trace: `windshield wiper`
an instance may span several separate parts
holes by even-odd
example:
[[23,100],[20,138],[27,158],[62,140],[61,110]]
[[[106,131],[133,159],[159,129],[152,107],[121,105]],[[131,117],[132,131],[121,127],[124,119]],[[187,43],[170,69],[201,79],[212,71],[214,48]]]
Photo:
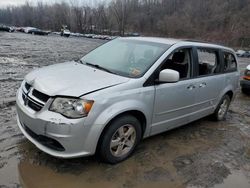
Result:
[[82,60],[81,58],[80,60],[77,61],[80,62],[82,64],[90,66],[98,69],[101,70],[114,74],[116,74],[116,75],[118,74],[112,71],[97,64],[92,64]]
[[76,62],[78,62],[82,64],[87,64],[85,62],[80,59],[76,60]]
[[[117,74],[112,71],[97,64],[93,64],[86,62],[83,63],[87,65],[98,69],[101,70],[114,74]],[[81,62],[83,62],[82,59]]]

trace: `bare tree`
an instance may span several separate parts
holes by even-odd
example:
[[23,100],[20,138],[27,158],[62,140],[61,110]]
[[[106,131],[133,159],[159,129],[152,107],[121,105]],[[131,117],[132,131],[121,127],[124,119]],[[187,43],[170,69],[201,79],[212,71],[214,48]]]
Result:
[[0,8],[0,23],[19,26],[33,26],[46,29],[59,30],[63,24],[68,26],[74,32],[118,33],[123,36],[127,32],[138,32],[147,35],[151,35],[186,38],[193,38],[202,39],[224,43],[231,45],[243,45],[248,46],[250,35],[250,0],[224,0],[226,1],[210,0],[205,1],[203,0],[112,0],[108,3],[98,3],[95,7],[82,4],[82,0],[68,0],[65,2],[50,4],[39,2],[35,4],[28,0],[23,6],[12,6],[5,8]]

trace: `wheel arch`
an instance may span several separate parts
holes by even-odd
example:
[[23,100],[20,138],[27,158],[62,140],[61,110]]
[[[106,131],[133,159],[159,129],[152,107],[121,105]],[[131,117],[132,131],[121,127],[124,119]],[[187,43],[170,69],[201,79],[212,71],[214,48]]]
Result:
[[229,96],[231,101],[234,99],[236,91],[236,88],[233,87],[233,85],[229,85],[221,91],[217,101],[216,106],[216,108],[223,96],[227,95]]
[[230,101],[231,99],[232,101],[234,94],[232,90],[227,91],[224,95],[228,95],[230,97]]
[[111,125],[114,120],[122,116],[129,115],[131,115],[138,119],[138,120],[140,123],[142,131],[142,135],[141,135],[143,139],[144,134],[146,130],[147,121],[146,117],[144,113],[138,110],[128,110],[123,112],[122,112],[113,117],[105,126],[102,131],[98,139],[97,145],[96,147],[96,151],[98,151],[99,150],[100,142],[101,141],[103,136],[105,132]]

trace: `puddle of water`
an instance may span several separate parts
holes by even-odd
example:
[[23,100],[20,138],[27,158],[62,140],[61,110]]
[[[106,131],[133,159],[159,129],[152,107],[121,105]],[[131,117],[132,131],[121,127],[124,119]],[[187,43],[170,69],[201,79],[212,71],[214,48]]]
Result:
[[109,188],[116,187],[111,184],[112,183],[104,182],[99,182],[91,183],[85,182],[87,181],[81,178],[83,177],[78,176],[62,174],[57,173],[52,170],[42,166],[38,166],[27,163],[23,162],[25,163],[20,163],[18,166],[19,174],[19,178],[21,185],[25,188],[43,188],[56,187],[65,188],[72,187],[70,188],[85,187],[102,187],[100,186],[107,187],[111,187]]
[[52,187],[69,188],[87,187],[91,188],[106,187],[111,188],[128,187],[132,188],[133,187],[142,187],[147,188],[156,187],[163,188],[167,187],[184,188],[180,181],[155,181],[143,181],[137,179],[139,178],[132,174],[132,176],[128,175],[128,177],[125,172],[120,173],[121,168],[113,168],[116,172],[107,179],[107,172],[100,170],[100,167],[94,170],[90,170],[89,172],[78,175],[76,175],[65,173],[60,173],[56,172],[51,169],[44,166],[33,165],[28,162],[22,162],[18,165],[19,179],[21,185],[25,188],[48,188]]
[[[218,184],[213,187],[214,188],[250,188],[250,182],[247,178],[241,171],[236,171],[238,172],[234,172],[225,179],[224,180],[222,184]],[[199,188],[201,187],[191,186],[186,187],[189,188]]]

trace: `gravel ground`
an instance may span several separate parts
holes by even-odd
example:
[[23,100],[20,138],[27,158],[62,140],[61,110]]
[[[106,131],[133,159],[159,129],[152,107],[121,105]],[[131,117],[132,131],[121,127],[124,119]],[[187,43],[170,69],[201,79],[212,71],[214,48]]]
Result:
[[[194,188],[198,187],[211,188],[250,188],[250,97],[243,94],[239,91],[235,100],[231,106],[226,120],[222,122],[213,122],[208,117],[174,130],[144,140],[131,158],[117,165],[109,165],[100,163],[93,157],[65,160],[54,158],[40,151],[23,136],[17,127],[15,116],[15,93],[25,74],[36,68],[56,63],[77,59],[103,42],[99,40],[79,38],[64,38],[56,36],[36,36],[17,33],[0,33],[0,188],[11,187],[43,188],[54,187],[107,187],[111,188],[130,187],[161,187]],[[240,66],[242,71],[250,61],[250,59],[240,59]]]

